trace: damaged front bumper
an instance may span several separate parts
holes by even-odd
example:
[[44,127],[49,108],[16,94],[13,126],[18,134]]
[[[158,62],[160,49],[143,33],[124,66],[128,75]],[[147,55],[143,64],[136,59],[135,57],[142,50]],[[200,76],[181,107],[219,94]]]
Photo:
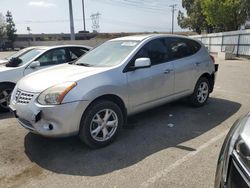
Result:
[[14,114],[18,121],[23,127],[32,132],[38,134],[49,137],[62,137],[74,135],[78,134],[81,118],[84,111],[88,105],[88,101],[79,101],[68,103],[57,105],[42,105],[37,102],[36,99],[38,96],[38,94],[34,94],[34,96],[29,103],[24,104],[16,102],[16,100],[12,99],[9,107]]

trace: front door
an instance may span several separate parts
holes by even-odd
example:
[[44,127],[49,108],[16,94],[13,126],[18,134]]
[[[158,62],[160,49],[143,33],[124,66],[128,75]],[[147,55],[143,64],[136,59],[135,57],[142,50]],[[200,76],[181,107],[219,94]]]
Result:
[[174,68],[172,63],[168,61],[169,57],[167,47],[165,44],[164,40],[160,39],[156,39],[149,42],[138,52],[130,63],[131,66],[133,66],[136,59],[144,57],[150,58],[151,62],[151,67],[148,68],[138,69],[134,71],[127,72],[128,88],[129,101],[131,108],[139,108],[150,103],[166,98],[174,92]]
[[68,60],[68,58],[66,54],[66,50],[63,48],[60,48],[56,49],[50,50],[46,52],[36,59],[35,61],[39,61],[40,62],[40,66],[35,68],[31,68],[28,66],[24,71],[24,75],[27,75],[33,72],[50,67],[50,66],[62,64],[67,62]]

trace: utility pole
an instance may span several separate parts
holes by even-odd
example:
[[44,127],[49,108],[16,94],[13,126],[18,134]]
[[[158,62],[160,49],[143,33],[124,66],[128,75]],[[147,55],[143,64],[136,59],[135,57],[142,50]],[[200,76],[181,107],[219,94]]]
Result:
[[93,14],[90,16],[92,21],[92,26],[93,32],[99,32],[100,30],[99,19],[101,14],[98,12],[94,14]]
[[32,41],[31,32],[31,28],[29,27],[27,27],[27,29],[29,36],[29,42],[28,40],[29,46],[31,46],[31,39]]
[[83,21],[84,31],[86,31],[86,27],[85,14],[85,5],[84,0],[82,0],[82,4],[83,14]]
[[177,4],[173,4],[173,5],[168,6],[172,8],[172,35],[174,32],[174,14],[177,9],[176,10]]
[[69,8],[70,22],[70,29],[71,35],[70,33],[71,40],[75,40],[74,24],[73,14],[72,1],[73,0],[69,0]]

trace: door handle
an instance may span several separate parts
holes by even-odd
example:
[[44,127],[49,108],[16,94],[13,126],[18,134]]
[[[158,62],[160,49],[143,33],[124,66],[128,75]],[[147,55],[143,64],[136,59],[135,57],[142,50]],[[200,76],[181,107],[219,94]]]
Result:
[[202,63],[200,62],[196,62],[195,65],[198,66]]
[[164,74],[168,74],[172,72],[174,70],[172,69],[166,69],[164,72]]

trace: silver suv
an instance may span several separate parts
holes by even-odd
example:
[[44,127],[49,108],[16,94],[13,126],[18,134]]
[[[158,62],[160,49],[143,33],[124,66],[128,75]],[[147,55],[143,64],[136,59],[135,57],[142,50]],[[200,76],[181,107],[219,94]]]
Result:
[[94,148],[105,146],[113,141],[122,127],[126,124],[127,115],[131,115],[156,106],[187,96],[192,104],[197,107],[204,105],[213,89],[216,72],[218,68],[204,46],[199,42],[189,38],[180,36],[164,35],[142,35],[114,39],[107,42],[94,49],[73,64],[60,65],[52,68],[29,75],[20,80],[16,86],[11,97],[10,107],[17,117],[20,124],[30,131],[44,136],[53,137],[57,137],[73,135],[78,135],[83,142],[89,146]]

